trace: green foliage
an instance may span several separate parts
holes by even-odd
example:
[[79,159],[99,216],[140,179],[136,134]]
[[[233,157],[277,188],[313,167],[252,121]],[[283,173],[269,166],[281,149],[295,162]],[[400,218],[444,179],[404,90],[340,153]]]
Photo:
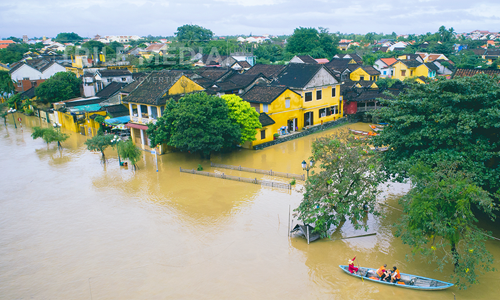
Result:
[[75,73],[69,72],[58,72],[50,78],[43,82],[35,88],[35,95],[37,96],[38,100],[44,103],[52,103],[70,99],[80,96],[80,91],[81,79],[76,77]]
[[99,115],[97,115],[94,120],[96,122],[100,124],[102,124],[105,120],[105,116]]
[[213,32],[210,30],[205,28],[198,25],[190,25],[186,24],[177,28],[177,32],[175,34],[178,40],[179,41],[186,42],[187,45],[191,45],[195,43],[200,43],[207,42],[211,40],[213,36]]
[[57,129],[51,128],[53,127],[43,128],[35,126],[33,129],[32,137],[33,139],[42,138],[47,144],[47,145],[53,142],[57,142],[58,146],[58,147],[62,147],[61,142],[63,142],[69,138],[69,135],[65,133],[62,133],[59,128]]
[[7,123],[7,119],[8,113],[7,107],[8,107],[6,103],[0,103],[0,117],[4,119],[4,125],[8,124]]
[[382,153],[384,168],[388,176],[393,176],[400,181],[408,176],[408,170],[420,160],[428,166],[434,166],[440,161],[456,161],[460,168],[474,175],[475,183],[486,190],[494,192],[500,188],[500,130],[500,89],[499,78],[480,74],[473,77],[454,78],[450,80],[440,79],[421,85],[415,84],[409,89],[402,93],[394,100],[382,100],[383,107],[374,113],[380,121],[389,123],[381,134],[373,138],[374,145],[380,147],[390,145],[390,150]]
[[203,168],[201,164],[198,164],[197,171],[203,171]]
[[297,209],[299,219],[306,224],[314,224],[314,231],[320,233],[322,237],[327,236],[329,230],[342,224],[347,218],[351,221],[356,229],[363,228],[367,231],[368,225],[358,223],[370,213],[378,214],[375,209],[376,197],[379,192],[376,188],[381,181],[379,162],[376,156],[368,155],[369,147],[356,139],[345,130],[334,135],[317,138],[312,144],[312,157],[316,163],[317,173],[314,173],[306,180],[304,198]]
[[380,78],[380,79],[376,81],[376,85],[381,89],[389,88],[394,84],[398,82],[402,82],[398,79],[388,78]]
[[225,101],[219,97],[208,95],[205,93],[196,93],[186,95],[177,102],[173,100],[168,101],[163,116],[158,119],[156,124],[149,123],[147,133],[150,139],[151,147],[155,147],[160,144],[166,144],[185,152],[200,153],[202,157],[209,157],[211,152],[215,152],[230,148],[237,144],[241,144],[241,135],[239,126],[231,121],[229,117],[229,110]]
[[102,159],[105,160],[105,157],[104,150],[108,147],[112,145],[112,144],[111,140],[115,137],[112,135],[103,135],[99,134],[89,139],[84,143],[87,147],[88,150],[93,151],[100,151],[102,155]]
[[445,266],[449,264],[454,265],[454,273],[452,278],[460,289],[465,288],[469,285],[478,283],[478,275],[488,271],[492,271],[493,257],[487,250],[484,243],[487,238],[486,232],[476,226],[477,220],[474,211],[480,211],[493,219],[493,212],[496,208],[489,194],[475,184],[468,175],[457,169],[456,163],[443,161],[438,163],[435,169],[419,164],[412,168],[410,174],[412,185],[410,192],[401,198],[400,202],[404,209],[404,213],[396,226],[396,236],[401,237],[404,244],[408,244],[412,249],[413,255],[421,255],[431,263],[436,263],[438,270],[442,271]]
[[7,71],[0,70],[0,95],[2,95],[4,93],[12,93],[15,89],[14,84],[11,79],[9,72]]
[[285,55],[286,51],[282,46],[278,45],[264,43],[260,45],[254,51],[254,55],[257,57],[258,63],[268,64],[272,62],[272,63],[285,60]]
[[0,50],[0,62],[5,63],[3,64],[8,64],[16,62],[22,59],[23,58],[23,54],[28,51],[28,47],[24,45],[20,44],[10,44],[7,48],[1,49]]
[[31,116],[35,113],[34,112],[33,110],[28,108],[29,109],[25,109],[25,114],[29,116]]
[[294,186],[295,184],[296,186],[296,181],[297,180],[293,179],[290,181],[290,185]]
[[142,155],[142,151],[136,147],[131,139],[128,140],[124,142],[120,142],[120,144],[118,148],[118,154],[124,159],[128,159],[131,163],[134,169],[137,169],[137,165],[136,167],[137,162],[141,159]]
[[22,101],[19,93],[8,98],[6,104],[11,108],[16,108],[16,104],[19,107],[21,105]]
[[73,32],[70,33],[59,33],[56,37],[55,41],[61,43],[72,43],[76,42],[81,41],[84,39],[77,34]]
[[241,142],[242,144],[248,141],[250,142],[256,140],[257,129],[263,128],[259,120],[259,115],[254,108],[250,106],[250,103],[242,100],[239,96],[235,95],[223,95],[221,98],[225,100],[229,111],[228,115],[232,122],[238,125],[240,129],[241,137]]
[[462,51],[455,55],[451,56],[450,57],[450,58],[455,64],[457,68],[487,68],[488,66],[484,60],[479,56],[474,54],[474,52],[470,50],[466,51]]
[[300,27],[295,29],[293,35],[288,40],[286,48],[287,51],[293,54],[308,54],[315,58],[320,58],[331,57],[338,53],[337,47],[338,43],[331,34],[329,34],[326,28],[319,28],[320,31],[314,28],[308,28]]

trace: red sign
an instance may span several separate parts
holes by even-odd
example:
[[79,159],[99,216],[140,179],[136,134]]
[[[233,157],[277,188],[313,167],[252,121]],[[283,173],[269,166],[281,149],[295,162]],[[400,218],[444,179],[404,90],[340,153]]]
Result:
[[20,123],[22,120],[22,118],[19,117],[18,120]]

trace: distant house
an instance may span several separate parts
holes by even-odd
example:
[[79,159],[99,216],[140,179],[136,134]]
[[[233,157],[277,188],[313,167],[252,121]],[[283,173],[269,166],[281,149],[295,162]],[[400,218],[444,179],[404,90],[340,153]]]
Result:
[[339,42],[338,47],[340,50],[345,51],[349,48],[351,43],[354,40],[341,39]]
[[5,64],[0,63],[0,71],[10,71],[11,68],[7,65]]
[[257,75],[261,74],[263,75],[270,80],[277,78],[277,77],[285,67],[284,65],[273,65],[257,64],[245,72],[245,74],[250,75]]
[[43,59],[30,59],[23,62],[19,62],[15,64],[13,64],[9,72],[11,77],[12,81],[16,82],[16,91],[21,92],[26,91],[32,87],[38,85],[42,82],[51,77],[55,74],[59,72],[65,72],[66,68],[56,62]]
[[231,68],[238,71],[245,71],[251,68],[252,66],[246,61],[238,61],[232,64]]
[[407,44],[406,42],[398,42],[396,43],[395,43],[390,46],[389,45],[388,51],[402,51],[406,48]]
[[380,73],[378,70],[371,66],[355,65],[349,65],[350,75],[350,80],[355,81],[376,81],[379,79]]
[[102,89],[112,82],[116,82],[129,83],[132,81],[132,73],[127,69],[105,69],[103,70],[97,70],[95,74],[95,80],[98,86],[98,90]]
[[379,71],[380,73],[380,77],[383,78],[392,77],[393,73],[393,69],[392,65],[398,61],[396,58],[381,58],[377,60],[374,63],[373,67]]
[[477,74],[484,74],[492,76],[499,75],[500,75],[500,69],[473,69],[461,68],[457,68],[453,73],[451,77],[453,78],[456,77],[471,77]]
[[318,64],[325,64],[329,62],[329,60],[325,58],[318,58],[320,59],[315,59]]
[[15,42],[11,40],[0,40],[0,49],[2,49],[6,48],[11,44],[15,44]]
[[356,63],[361,64],[363,63],[362,59],[358,54],[354,53],[350,53],[348,54],[337,54],[333,57],[332,61],[334,59],[351,59],[355,61]]
[[315,59],[308,55],[295,55],[290,61],[290,63],[296,63],[313,64],[318,64],[318,63]]

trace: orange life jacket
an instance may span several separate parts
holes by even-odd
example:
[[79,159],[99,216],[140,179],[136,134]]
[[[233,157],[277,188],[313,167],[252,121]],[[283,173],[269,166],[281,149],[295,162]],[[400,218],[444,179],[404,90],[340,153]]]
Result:
[[376,271],[378,272],[376,272],[379,277],[383,277],[382,276],[386,270],[385,270],[384,266],[382,266]]
[[396,279],[401,279],[401,277],[400,273],[398,269],[396,269],[395,273],[396,273],[394,277]]

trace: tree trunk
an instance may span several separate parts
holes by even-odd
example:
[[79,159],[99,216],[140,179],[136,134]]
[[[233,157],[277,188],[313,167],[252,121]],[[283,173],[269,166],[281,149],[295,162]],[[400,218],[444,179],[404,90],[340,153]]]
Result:
[[453,241],[451,245],[451,250],[454,261],[454,272],[456,272],[459,265],[458,258],[458,252],[456,248],[456,245]]

